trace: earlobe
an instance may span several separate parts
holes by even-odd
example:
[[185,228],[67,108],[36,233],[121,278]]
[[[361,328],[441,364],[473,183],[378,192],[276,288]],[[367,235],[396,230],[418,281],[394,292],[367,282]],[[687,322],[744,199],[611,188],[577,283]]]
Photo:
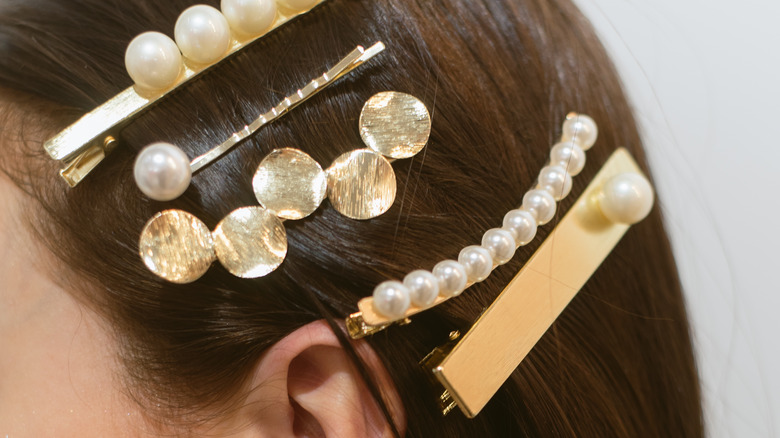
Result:
[[[340,344],[338,338],[324,320],[319,320],[298,329],[270,348],[257,364],[251,383],[253,389],[244,406],[244,418],[248,418],[258,436],[355,437],[375,437],[392,436],[392,430],[377,402],[372,395],[358,370]],[[376,354],[364,341],[354,346],[372,373],[398,428],[402,430],[405,426],[405,416],[396,390],[387,372]]]

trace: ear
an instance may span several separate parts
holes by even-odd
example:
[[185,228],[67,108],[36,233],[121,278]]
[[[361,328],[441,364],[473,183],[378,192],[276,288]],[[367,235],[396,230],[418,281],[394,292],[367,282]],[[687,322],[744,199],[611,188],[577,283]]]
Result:
[[[335,334],[324,320],[319,320],[300,328],[287,336],[270,348],[256,365],[251,384],[254,389],[244,405],[254,430],[259,436],[288,437],[337,437],[341,438],[358,437],[362,438],[392,436],[391,429],[377,402],[372,396],[357,369],[340,344]],[[353,344],[357,352],[368,366],[400,432],[405,428],[405,414],[396,390],[386,370],[376,354],[364,340]]]

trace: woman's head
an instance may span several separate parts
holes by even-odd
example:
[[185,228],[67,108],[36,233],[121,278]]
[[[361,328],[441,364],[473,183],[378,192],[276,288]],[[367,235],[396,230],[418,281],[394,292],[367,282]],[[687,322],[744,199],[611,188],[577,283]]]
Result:
[[[153,29],[171,34],[176,17],[193,2],[27,0],[0,5],[0,82],[3,86],[3,169],[22,191],[14,196],[20,209],[8,213],[51,260],[35,267],[96,321],[96,332],[110,339],[117,366],[105,375],[116,377],[127,398],[158,423],[195,428],[243,411],[242,406],[264,406],[257,378],[269,370],[260,363],[285,364],[275,349],[289,341],[302,348],[300,362],[291,357],[287,369],[320,376],[301,364],[340,363],[342,357],[356,360],[349,382],[367,377],[368,384],[354,394],[399,394],[410,436],[458,435],[479,436],[517,431],[529,435],[673,435],[700,433],[698,395],[683,306],[675,270],[657,211],[631,232],[475,421],[453,413],[444,419],[436,409],[435,392],[417,362],[453,330],[467,328],[539,244],[554,223],[487,280],[456,299],[414,318],[412,324],[376,335],[356,354],[339,331],[332,330],[377,283],[452,257],[515,208],[545,162],[564,115],[570,111],[586,112],[599,123],[599,139],[569,199],[560,205],[564,212],[616,146],[626,146],[642,161],[639,138],[618,79],[588,24],[568,1],[448,1],[436,2],[332,0],[267,36],[171,96],[121,131],[120,146],[77,188],[69,189],[56,177],[56,166],[42,154],[42,141],[131,84],[122,64],[125,46],[136,34]],[[146,269],[136,253],[139,233],[150,216],[169,207],[190,211],[211,227],[235,208],[256,204],[250,182],[258,162],[274,148],[297,147],[322,164],[362,144],[356,122],[362,105],[372,94],[390,89],[419,97],[431,111],[432,131],[427,148],[415,158],[394,163],[399,196],[388,213],[368,221],[348,220],[327,203],[305,220],[288,222],[288,258],[275,272],[256,280],[238,279],[217,265],[196,283],[178,286],[158,279]],[[185,195],[166,204],[148,200],[133,184],[132,167],[135,154],[149,143],[168,140],[193,157],[206,151],[359,44],[386,43],[385,53],[273,124],[197,175]],[[322,341],[344,355],[324,360],[335,350],[310,349],[289,335],[312,329],[319,335],[328,326],[332,337]],[[392,395],[371,410],[392,417],[397,410]],[[306,411],[294,397],[290,408],[302,418]]]

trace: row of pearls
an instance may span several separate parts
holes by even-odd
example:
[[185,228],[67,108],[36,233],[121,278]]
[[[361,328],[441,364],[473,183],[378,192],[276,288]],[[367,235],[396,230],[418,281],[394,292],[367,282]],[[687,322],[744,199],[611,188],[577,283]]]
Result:
[[269,30],[277,18],[279,7],[292,13],[303,12],[316,4],[321,0],[221,0],[221,11],[209,5],[195,5],[185,10],[177,19],[174,29],[175,41],[161,32],[144,32],[130,42],[125,54],[125,63],[128,73],[138,87],[149,90],[161,90],[173,86],[177,81],[183,69],[183,57],[197,65],[209,65],[221,59],[228,51],[231,45],[231,30],[240,39],[260,36]]
[[528,244],[536,235],[537,227],[548,223],[556,213],[556,202],[564,199],[571,191],[573,177],[580,173],[585,164],[585,152],[593,146],[599,133],[593,119],[585,115],[572,113],[568,115],[564,123],[561,141],[553,146],[550,152],[550,162],[540,172],[536,187],[525,193],[520,208],[509,211],[504,217],[501,228],[493,228],[484,233],[481,244],[468,246],[461,250],[457,260],[444,260],[435,265],[431,272],[420,270],[409,273],[402,282],[393,280],[380,283],[373,292],[373,306],[378,313],[386,317],[395,319],[403,317],[410,307],[426,308],[432,305],[438,297],[447,298],[457,296],[470,285],[485,280],[495,267],[506,263],[512,258],[519,247]]

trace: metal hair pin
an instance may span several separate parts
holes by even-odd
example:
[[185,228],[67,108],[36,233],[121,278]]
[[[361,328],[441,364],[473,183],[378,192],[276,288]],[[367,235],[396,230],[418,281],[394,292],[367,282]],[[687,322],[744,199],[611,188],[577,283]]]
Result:
[[320,76],[310,81],[307,85],[286,97],[279,103],[237,132],[233,133],[222,143],[191,161],[181,149],[171,143],[153,143],[142,150],[136,160],[134,170],[135,181],[141,191],[150,198],[159,201],[169,201],[178,197],[188,188],[193,174],[216,160],[240,142],[252,135],[262,127],[280,118],[291,110],[384,50],[385,46],[381,41],[366,49],[360,45]]
[[[129,73],[136,83],[93,110],[44,143],[44,148],[51,158],[65,163],[60,174],[71,187],[75,186],[103,160],[116,146],[119,132],[129,123],[173,91],[268,33],[296,17],[306,13],[327,0],[315,0],[292,2],[281,0],[266,3],[265,10],[247,10],[247,5],[231,0],[222,1],[223,12],[204,4],[190,7],[181,14],[175,28],[176,41],[159,32],[146,32],[135,38],[129,45],[125,58]],[[201,168],[209,160],[200,163]]]

